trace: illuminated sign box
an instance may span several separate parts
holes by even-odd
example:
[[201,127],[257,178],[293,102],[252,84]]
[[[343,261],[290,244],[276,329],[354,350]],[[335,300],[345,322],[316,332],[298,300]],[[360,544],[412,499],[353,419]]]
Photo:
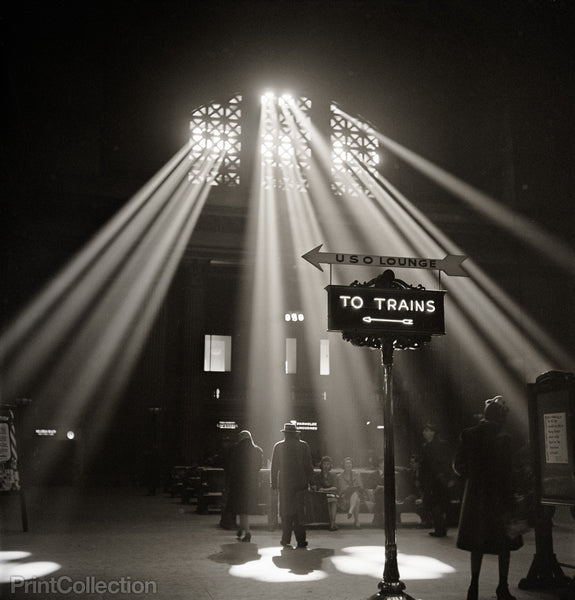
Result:
[[384,334],[408,334],[441,335],[445,334],[444,317],[444,299],[445,291],[436,291],[420,289],[389,289],[366,287],[330,285],[326,287],[328,295],[328,331],[354,331],[367,334],[379,333]]
[[52,437],[56,436],[58,430],[54,429],[40,428],[42,429],[36,429],[35,431],[36,435],[43,437]]
[[301,431],[317,431],[318,429],[318,423],[316,422],[305,421],[299,422],[301,421],[296,421],[296,427]]
[[238,428],[238,425],[236,421],[219,421],[216,426],[220,429],[234,429]]

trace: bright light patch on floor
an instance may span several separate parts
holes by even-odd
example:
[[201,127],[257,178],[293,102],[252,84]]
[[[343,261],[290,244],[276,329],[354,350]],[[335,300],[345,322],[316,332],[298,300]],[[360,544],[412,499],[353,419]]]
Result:
[[[333,550],[317,548],[302,550],[275,547],[258,549],[258,559],[231,566],[229,573],[232,576],[271,583],[286,582],[305,582],[322,580],[328,577],[332,566],[343,574],[365,576],[381,579],[383,572],[385,556],[385,548],[381,546],[355,546],[342,549],[337,556],[333,556]],[[398,564],[401,581],[439,579],[456,571],[449,565],[429,556],[398,554]],[[324,562],[330,560],[331,565]]]
[[245,578],[272,583],[284,582],[288,583],[316,581],[327,578],[327,573],[321,568],[322,556],[315,557],[314,550],[286,550],[280,547],[259,548],[260,560],[255,560],[239,565],[235,565],[230,568],[229,574],[236,577]]
[[22,551],[8,551],[0,552],[0,583],[9,583],[15,580],[21,581],[34,579],[45,576],[60,569],[61,565],[55,562],[43,561],[21,563],[16,561],[27,558],[32,555],[28,552]]
[[[339,572],[353,575],[365,575],[380,579],[382,578],[385,556],[385,548],[381,546],[355,546],[341,549],[342,555],[335,556],[330,559]],[[454,568],[432,557],[417,555],[410,555],[398,553],[397,560],[401,580],[417,580],[438,579],[455,572]]]

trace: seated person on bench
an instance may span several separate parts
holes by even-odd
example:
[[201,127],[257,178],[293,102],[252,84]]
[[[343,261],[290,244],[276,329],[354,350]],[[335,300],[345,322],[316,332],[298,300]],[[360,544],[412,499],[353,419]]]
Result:
[[378,466],[371,476],[369,488],[372,490],[374,503],[373,512],[374,514],[372,523],[375,527],[384,528],[384,460],[382,456],[378,461]]
[[353,460],[349,457],[345,457],[343,464],[343,472],[338,475],[337,481],[338,493],[340,497],[338,500],[338,508],[347,513],[347,518],[351,519],[353,516],[355,528],[360,529],[359,516],[360,504],[363,497],[363,488],[359,473],[353,470]]
[[327,503],[330,521],[329,530],[333,531],[337,530],[336,522],[337,506],[337,498],[338,500],[336,481],[334,474],[330,472],[332,467],[332,459],[328,456],[323,456],[320,463],[321,472],[314,475],[312,486],[313,490],[325,494]]

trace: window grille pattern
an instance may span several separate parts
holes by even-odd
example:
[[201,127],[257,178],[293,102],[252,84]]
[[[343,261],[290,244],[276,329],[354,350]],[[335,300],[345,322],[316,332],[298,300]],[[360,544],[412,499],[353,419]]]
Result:
[[312,104],[310,99],[303,97],[296,98],[270,97],[262,104],[262,125],[260,135],[261,162],[264,188],[269,189],[275,188],[284,190],[293,189],[304,191],[307,186],[305,172],[309,170],[311,158],[310,138],[311,134],[310,119],[309,115]]
[[372,128],[366,123],[358,123],[350,121],[333,103],[330,108],[330,116],[332,159],[332,164],[331,168],[334,192],[338,195],[346,194],[353,196],[370,193],[358,175],[364,170],[371,173],[375,173],[379,158],[379,144]]
[[[190,123],[190,152],[189,156],[191,163],[189,178],[193,183],[201,183],[207,180],[212,185],[237,186],[240,182],[241,120],[241,109],[242,95],[235,95],[225,103],[214,103],[202,106],[192,112]],[[213,163],[206,174],[206,163]]]
[[[307,97],[272,96],[262,104],[262,124],[260,134],[261,163],[264,188],[305,191],[308,187],[307,176],[311,161],[311,135],[310,114],[313,102]],[[190,122],[190,164],[189,179],[196,184],[207,181],[210,185],[240,186],[241,137],[242,131],[242,95],[236,95],[223,102],[216,102],[199,107],[192,112]],[[369,194],[365,180],[359,175],[375,172],[379,161],[379,144],[373,129],[366,123],[351,119],[334,104],[330,105],[331,167],[332,187],[336,195],[350,195]]]

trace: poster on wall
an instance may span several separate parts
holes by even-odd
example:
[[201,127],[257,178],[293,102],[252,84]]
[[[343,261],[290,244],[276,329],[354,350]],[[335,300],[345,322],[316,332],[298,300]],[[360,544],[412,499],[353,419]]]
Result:
[[20,481],[18,467],[18,462],[16,434],[13,411],[9,410],[2,410],[0,413],[0,492],[20,491]]
[[569,464],[569,459],[567,435],[567,412],[559,412],[555,413],[543,413],[544,425],[544,434],[545,462],[548,464]]

